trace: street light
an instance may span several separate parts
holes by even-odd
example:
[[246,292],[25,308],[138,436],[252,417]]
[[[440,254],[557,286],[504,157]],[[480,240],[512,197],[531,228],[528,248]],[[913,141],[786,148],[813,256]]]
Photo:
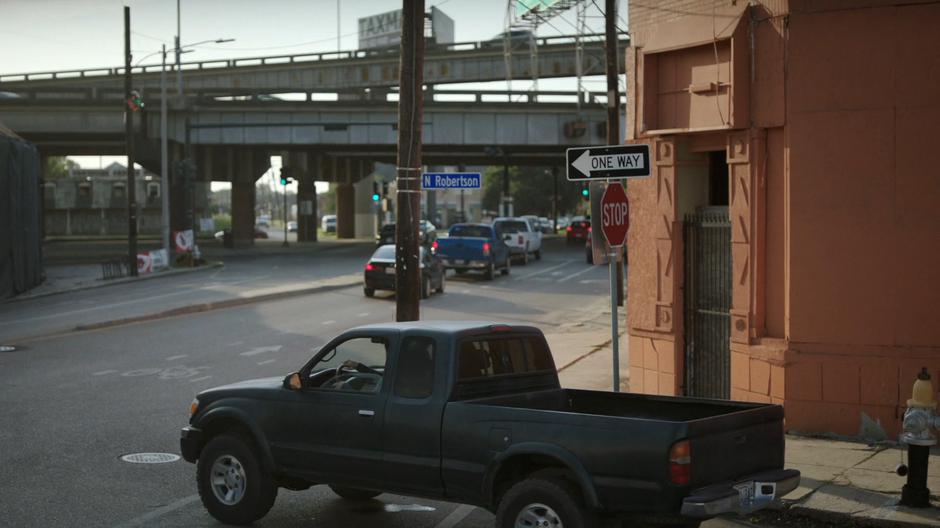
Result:
[[183,93],[183,87],[181,63],[181,56],[182,54],[194,51],[195,50],[184,48],[191,48],[202,44],[213,43],[219,44],[223,43],[234,42],[234,38],[225,39],[223,38],[206,40],[184,45],[180,45],[179,35],[175,36],[176,52],[177,85],[178,96],[182,97]]

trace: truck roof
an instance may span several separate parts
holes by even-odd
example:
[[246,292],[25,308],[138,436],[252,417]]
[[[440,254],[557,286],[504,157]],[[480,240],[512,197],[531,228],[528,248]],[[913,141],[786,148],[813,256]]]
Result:
[[420,321],[379,323],[354,327],[349,330],[372,330],[395,331],[421,330],[436,333],[448,334],[467,333],[490,333],[496,331],[532,332],[541,333],[538,328],[527,325],[521,325],[504,322],[488,321],[431,320],[424,320]]

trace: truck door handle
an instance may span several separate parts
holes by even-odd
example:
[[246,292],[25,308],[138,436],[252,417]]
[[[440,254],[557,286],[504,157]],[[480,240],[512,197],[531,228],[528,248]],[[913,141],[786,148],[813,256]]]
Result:
[[360,409],[358,412],[359,416],[366,417],[373,417],[376,413],[372,410],[368,410]]

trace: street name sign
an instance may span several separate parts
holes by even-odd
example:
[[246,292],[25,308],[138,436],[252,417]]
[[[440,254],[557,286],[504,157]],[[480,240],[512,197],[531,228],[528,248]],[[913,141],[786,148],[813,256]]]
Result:
[[452,189],[476,189],[481,188],[481,173],[468,173],[423,173],[421,179],[422,189],[429,190]]
[[629,226],[629,202],[623,187],[618,181],[608,185],[601,200],[601,213],[602,231],[611,247],[623,246]]
[[650,156],[649,145],[643,144],[633,144],[631,145],[594,146],[567,149],[566,153],[567,163],[567,180],[572,181],[582,181],[606,179],[617,179],[645,177],[650,175]]

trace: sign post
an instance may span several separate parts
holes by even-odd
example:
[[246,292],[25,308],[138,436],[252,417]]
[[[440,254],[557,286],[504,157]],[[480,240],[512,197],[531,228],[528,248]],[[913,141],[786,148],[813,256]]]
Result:
[[622,185],[618,182],[608,183],[601,201],[601,220],[603,233],[610,247],[609,257],[612,340],[613,364],[613,384],[615,393],[620,391],[618,314],[616,288],[616,270],[618,257],[622,252],[621,250],[625,240],[629,225],[629,202]]
[[620,372],[617,289],[617,261],[624,245],[629,225],[629,203],[623,185],[615,180],[651,176],[650,148],[648,144],[626,144],[622,145],[596,146],[572,148],[566,150],[567,176],[568,181],[606,181],[607,185],[597,211],[592,201],[592,224],[596,226],[599,222],[601,229],[610,249],[608,256],[610,271],[611,314],[614,392],[620,392]]

